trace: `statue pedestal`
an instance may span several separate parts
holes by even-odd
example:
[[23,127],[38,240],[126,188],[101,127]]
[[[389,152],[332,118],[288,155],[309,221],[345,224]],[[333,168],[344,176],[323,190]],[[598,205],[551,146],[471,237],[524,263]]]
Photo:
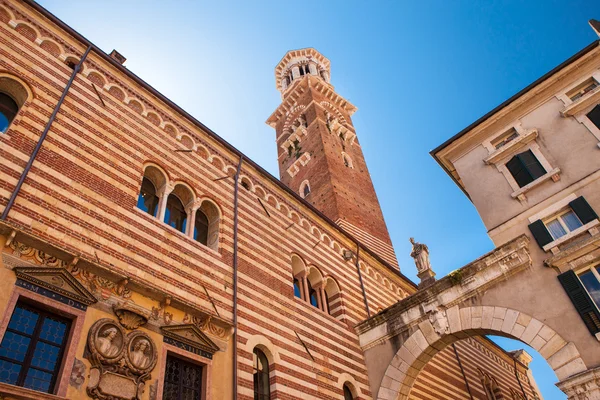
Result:
[[427,287],[431,285],[436,281],[435,277],[435,273],[430,269],[427,269],[417,274],[420,280],[420,284],[419,282],[418,287],[420,289]]

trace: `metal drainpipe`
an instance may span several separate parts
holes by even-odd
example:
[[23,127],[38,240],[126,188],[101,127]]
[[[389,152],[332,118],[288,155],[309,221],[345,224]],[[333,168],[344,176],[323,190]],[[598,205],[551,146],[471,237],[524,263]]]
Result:
[[464,370],[462,363],[459,356],[458,351],[454,343],[453,342],[452,346],[463,377],[465,382],[466,388],[471,400],[473,400],[474,399],[472,394],[470,388],[467,377]]
[[237,332],[237,298],[238,276],[238,202],[239,180],[241,168],[243,161],[243,155],[241,155],[235,176],[234,189],[234,204],[233,251],[233,324],[234,328],[233,335],[233,400],[237,399],[238,367],[237,363],[238,359]]
[[28,174],[54,121],[62,105],[77,74],[80,70],[83,63],[87,57],[93,46],[90,45],[85,52],[78,63],[74,68],[70,78],[64,89],[62,94],[49,119],[46,126],[39,139],[27,163],[23,172],[20,177],[18,182],[0,218],[0,220],[6,220],[7,216],[13,205]]
[[516,378],[518,382],[522,392],[525,399],[528,399],[528,397],[525,391],[520,379],[518,375],[517,363],[516,359],[513,359],[514,363],[515,373]]
[[363,280],[359,265],[359,259],[360,245],[357,241],[356,244],[357,248],[356,253],[356,258],[355,265],[357,269],[363,297],[364,302],[368,318],[372,317],[371,316],[370,310],[367,297],[366,294]]

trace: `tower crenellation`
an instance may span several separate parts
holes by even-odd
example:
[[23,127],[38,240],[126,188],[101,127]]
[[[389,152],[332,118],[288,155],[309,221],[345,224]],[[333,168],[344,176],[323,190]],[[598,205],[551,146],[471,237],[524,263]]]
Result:
[[276,86],[282,97],[282,103],[266,122],[275,129],[281,181],[318,209],[392,264],[398,265],[384,219],[351,118],[357,108],[336,92],[330,81],[330,61],[314,48],[289,51],[275,68]]

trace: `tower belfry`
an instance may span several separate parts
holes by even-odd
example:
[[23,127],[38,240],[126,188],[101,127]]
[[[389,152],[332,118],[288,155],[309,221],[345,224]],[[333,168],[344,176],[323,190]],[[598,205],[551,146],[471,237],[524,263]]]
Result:
[[357,108],[337,93],[330,82],[330,61],[315,49],[307,48],[287,52],[275,69],[276,88],[281,92],[282,102],[266,122],[275,129],[281,181],[391,264],[398,265],[383,216],[351,118]]

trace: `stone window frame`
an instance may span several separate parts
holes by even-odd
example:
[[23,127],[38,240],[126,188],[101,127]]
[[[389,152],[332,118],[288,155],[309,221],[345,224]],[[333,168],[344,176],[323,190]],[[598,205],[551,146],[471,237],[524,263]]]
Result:
[[13,388],[25,396],[33,396],[41,400],[58,397],[66,399],[72,367],[76,356],[80,340],[84,336],[83,329],[86,315],[86,311],[76,309],[60,302],[36,293],[27,289],[15,286],[6,306],[0,325],[0,340],[2,340],[15,309],[18,302],[23,301],[27,303],[31,303],[37,307],[54,314],[56,314],[71,320],[71,325],[57,377],[53,394],[49,394],[13,385],[3,384]]
[[[172,181],[166,171],[159,164],[149,162],[143,165],[143,169],[142,182],[145,177],[152,182],[156,189],[156,193],[159,199],[157,209],[157,216],[155,217],[145,212],[137,207],[137,201],[134,209],[147,217],[157,220],[168,229],[178,234],[187,237],[196,243],[220,256],[219,250],[220,246],[222,211],[216,202],[207,197],[197,195],[190,185],[182,181]],[[170,194],[175,194],[182,202],[186,211],[187,217],[185,232],[182,232],[170,226],[164,221],[168,198]],[[193,236],[196,219],[196,215],[199,211],[204,213],[209,220],[209,240],[207,244],[195,240]],[[190,198],[186,202],[174,192],[181,187],[185,188],[189,193]],[[147,174],[149,168],[153,169],[156,173],[160,174],[160,182],[154,177]],[[211,234],[217,236],[211,245]],[[138,197],[141,189],[141,180],[138,192]]]
[[[583,124],[598,141],[597,146],[600,147],[600,128],[596,127],[586,115],[597,105],[600,104],[600,70],[597,70],[591,74],[583,77],[564,89],[561,93],[557,94],[556,97],[563,102],[564,106],[561,112],[561,116],[566,118],[571,117],[575,118],[579,123]],[[599,86],[584,95],[575,101],[572,101],[567,94],[575,88],[590,79],[594,79]]]
[[[595,268],[600,266],[600,260],[596,260],[593,262],[589,263],[585,266],[573,268],[573,271],[579,280],[582,286],[592,302],[600,313],[600,304],[597,304],[592,295],[585,286],[581,280],[580,275],[588,271],[591,271],[595,278],[600,282],[600,272]],[[596,339],[600,341],[600,332],[595,334]]]
[[33,91],[26,81],[10,73],[4,72],[0,72],[0,91],[6,94],[15,101],[18,107],[18,110],[15,116],[9,124],[6,131],[6,132],[1,135],[6,135],[14,124],[19,121],[19,120],[22,115],[22,110],[33,98]]
[[[302,198],[305,198],[310,195],[311,191],[311,187],[308,179],[305,179],[300,185],[299,189],[299,193]],[[307,186],[309,191],[307,194],[304,193]]]
[[[560,251],[559,246],[568,241],[587,232],[592,236],[599,234],[600,222],[598,219],[589,222],[559,238],[545,245],[543,248],[544,252],[550,251],[554,254],[556,254]],[[570,208],[569,203],[578,198],[577,194],[573,193],[569,195],[531,216],[528,219],[530,223],[540,220],[544,221],[549,219],[556,215],[562,213]]]
[[[502,173],[512,189],[511,197],[517,199],[522,202],[526,201],[526,197],[525,193],[533,189],[546,181],[551,180],[555,182],[560,181],[561,168],[553,167],[542,151],[540,145],[536,142],[540,132],[535,128],[527,129],[523,127],[521,121],[515,121],[502,129],[482,142],[483,147],[488,151],[488,156],[483,159],[484,163],[488,165],[494,165],[500,173]],[[546,173],[523,187],[520,187],[508,169],[506,165],[514,155],[530,150],[546,171]],[[493,143],[513,130],[519,134],[516,138],[508,142],[497,150]]]
[[163,342],[162,345],[162,350],[159,361],[159,372],[157,388],[157,399],[163,399],[165,373],[167,358],[169,354],[174,355],[174,356],[190,363],[202,366],[202,377],[201,400],[211,400],[211,392],[209,388],[211,382],[212,368],[212,360]]

